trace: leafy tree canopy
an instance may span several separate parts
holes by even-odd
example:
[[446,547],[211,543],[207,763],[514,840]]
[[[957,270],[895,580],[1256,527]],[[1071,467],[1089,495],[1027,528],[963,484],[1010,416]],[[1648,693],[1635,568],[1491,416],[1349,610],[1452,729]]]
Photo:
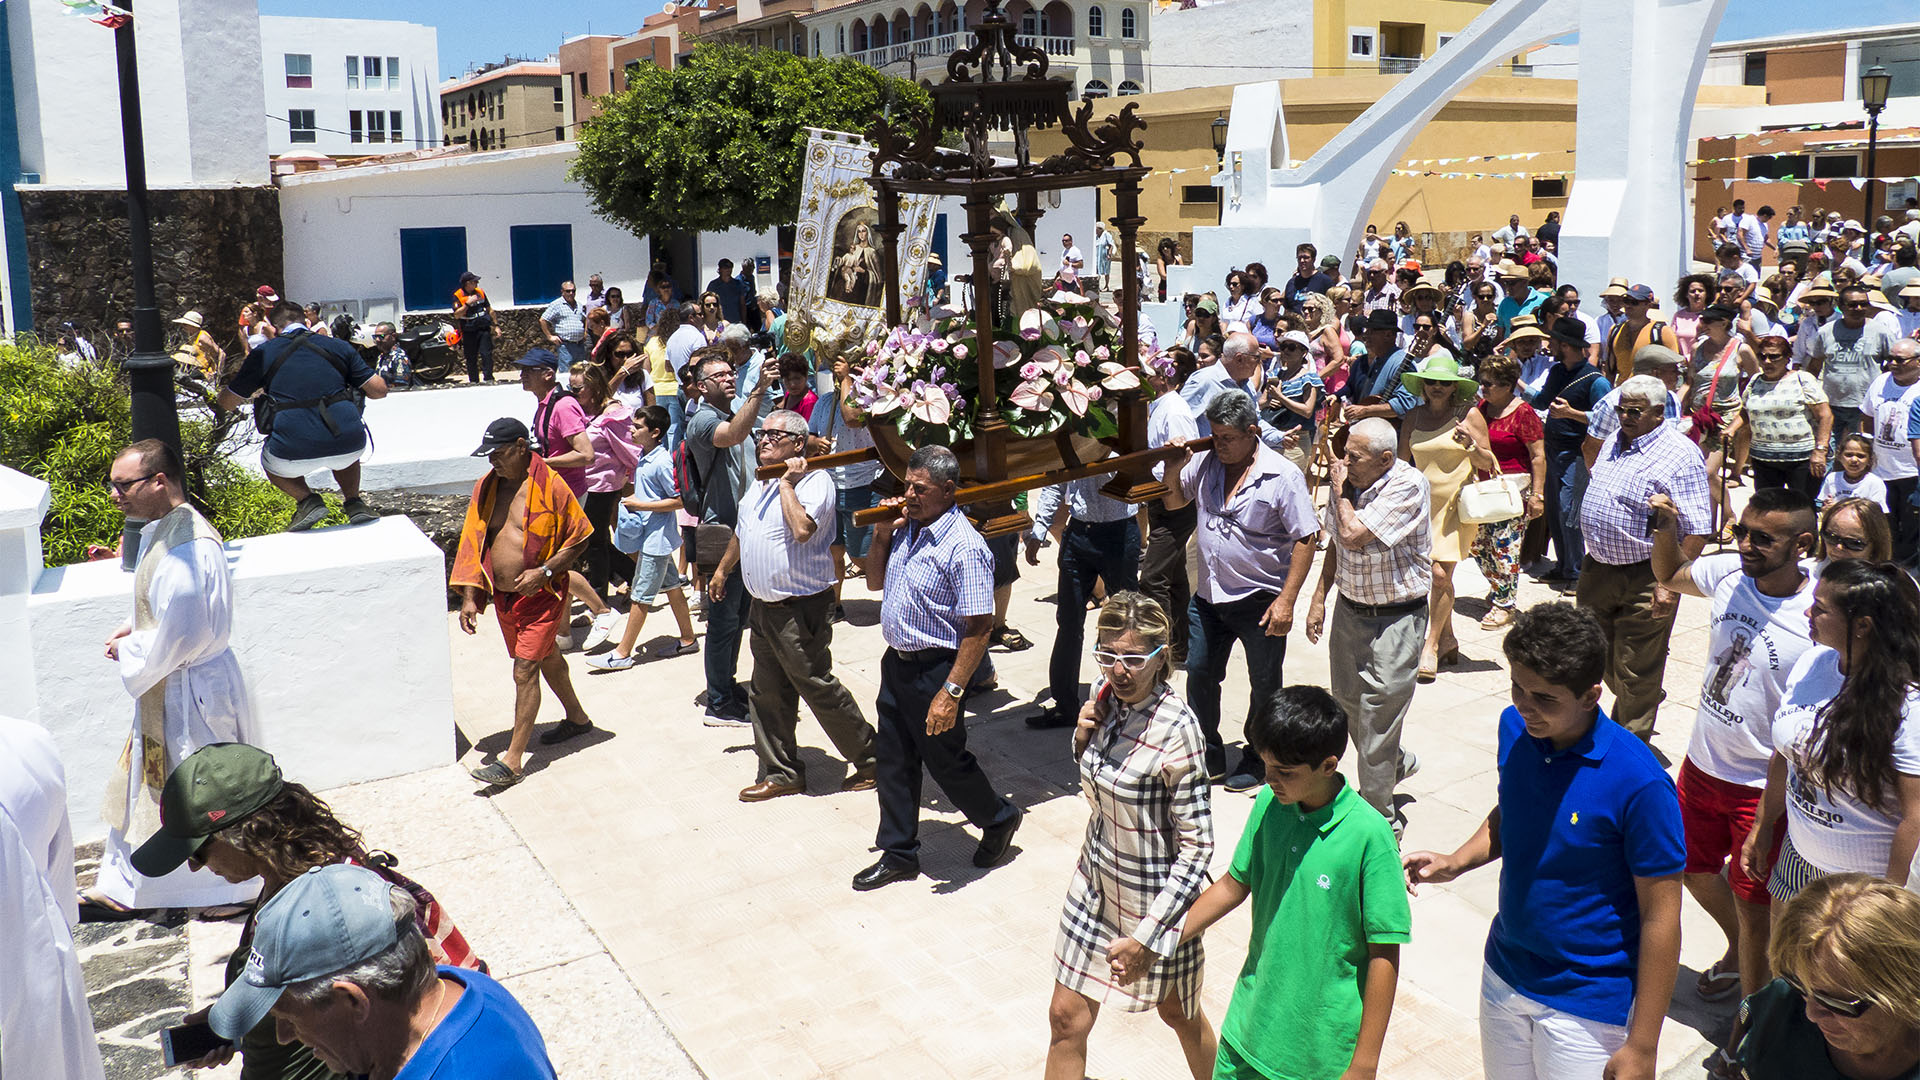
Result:
[[702,45],[675,71],[638,63],[628,69],[628,90],[601,100],[601,112],[579,129],[577,158],[568,175],[587,189],[599,214],[638,235],[673,230],[767,229],[796,220],[808,127],[863,133],[888,110],[895,119],[928,114],[932,99],[919,85],[845,58],[829,60],[730,45]]

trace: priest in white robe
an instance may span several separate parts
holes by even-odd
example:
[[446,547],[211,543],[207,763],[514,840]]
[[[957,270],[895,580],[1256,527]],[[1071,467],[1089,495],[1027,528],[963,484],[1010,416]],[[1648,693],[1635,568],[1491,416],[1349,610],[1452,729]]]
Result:
[[132,850],[158,831],[160,795],[170,771],[195,750],[212,742],[256,742],[247,693],[229,642],[232,617],[232,581],[222,538],[184,498],[184,471],[174,450],[158,440],[144,440],[123,451],[113,462],[109,480],[114,501],[131,518],[146,520],[134,579],[134,616],[108,639],[106,648],[135,704],[131,733],[107,792],[104,816],[109,828],[97,883],[98,896],[123,909],[220,906],[244,902],[257,895],[258,882],[232,885],[205,869],[181,868],[161,878],[143,878],[129,862]]
[[64,772],[48,733],[37,725],[10,717],[0,717],[0,972],[10,973],[0,980],[0,1077],[56,1077],[65,1080],[100,1080],[104,1073],[71,928],[76,920],[73,853]]

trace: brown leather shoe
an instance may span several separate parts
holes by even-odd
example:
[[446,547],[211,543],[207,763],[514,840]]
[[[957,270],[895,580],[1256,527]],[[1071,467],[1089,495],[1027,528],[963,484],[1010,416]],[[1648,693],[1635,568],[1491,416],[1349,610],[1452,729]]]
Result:
[[792,785],[768,781],[761,781],[740,791],[738,796],[741,802],[761,802],[784,796],[804,793],[806,789],[803,785]]
[[872,790],[877,787],[876,775],[872,772],[856,772],[848,776],[843,782],[840,788],[840,792],[856,792]]

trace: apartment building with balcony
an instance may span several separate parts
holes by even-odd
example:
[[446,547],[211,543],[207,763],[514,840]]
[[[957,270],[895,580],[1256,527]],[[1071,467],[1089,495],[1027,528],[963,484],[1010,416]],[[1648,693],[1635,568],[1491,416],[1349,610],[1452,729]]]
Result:
[[567,116],[566,95],[560,64],[551,59],[540,61],[522,60],[484,67],[478,71],[443,84],[438,92],[446,145],[463,144],[477,151],[533,147],[571,140],[571,129]]
[[441,145],[440,116],[435,88],[439,78],[436,28],[402,21],[274,16],[260,16],[261,68],[265,99],[269,154],[344,156],[372,155]]

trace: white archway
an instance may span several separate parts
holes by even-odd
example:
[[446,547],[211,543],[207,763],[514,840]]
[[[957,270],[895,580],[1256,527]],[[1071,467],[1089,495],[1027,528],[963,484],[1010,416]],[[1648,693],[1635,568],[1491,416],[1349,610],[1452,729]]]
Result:
[[[1350,256],[1388,175],[1419,131],[1445,103],[1486,71],[1526,48],[1578,30],[1581,39],[1576,138],[1576,175],[1559,239],[1561,279],[1595,292],[1609,276],[1625,276],[1661,289],[1687,266],[1686,169],[1691,115],[1706,55],[1727,0],[1499,0],[1298,168],[1289,170],[1284,112],[1279,82],[1236,86],[1227,141],[1227,166],[1214,180],[1223,189],[1222,227],[1195,229],[1191,265],[1173,273],[1169,293],[1221,280],[1228,269],[1252,258],[1286,257],[1298,242],[1314,241],[1325,251]],[[1154,310],[1156,326],[1179,313]]]

